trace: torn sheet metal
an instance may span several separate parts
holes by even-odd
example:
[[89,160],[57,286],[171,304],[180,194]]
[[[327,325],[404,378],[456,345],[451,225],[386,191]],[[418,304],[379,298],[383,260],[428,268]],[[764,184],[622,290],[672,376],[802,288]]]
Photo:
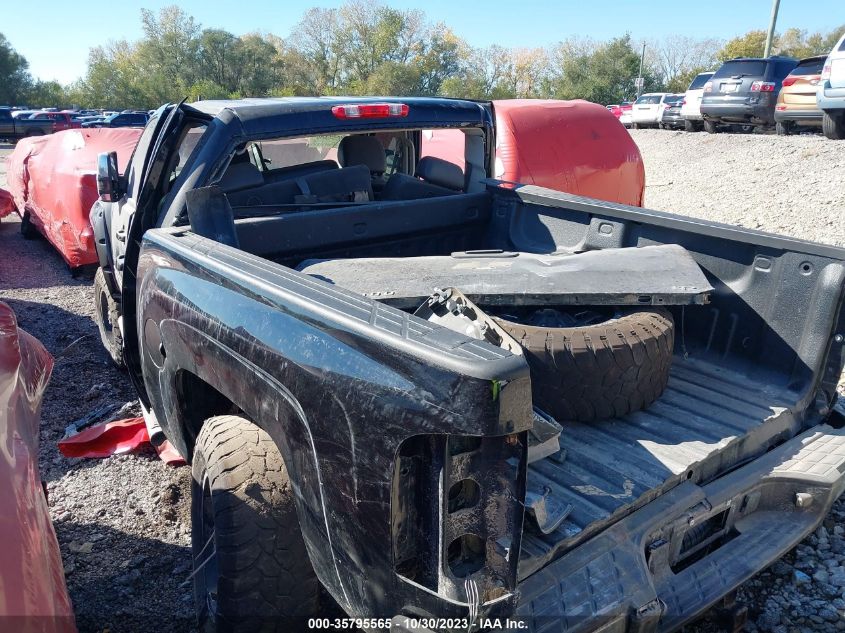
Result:
[[683,305],[707,303],[713,288],[696,262],[686,249],[677,244],[634,248],[607,249],[574,254],[553,254],[549,255],[496,251],[455,253],[450,256],[391,258],[362,258],[303,262],[299,270],[347,289],[401,308],[415,307],[437,288],[456,287],[477,304],[490,306],[551,305]]

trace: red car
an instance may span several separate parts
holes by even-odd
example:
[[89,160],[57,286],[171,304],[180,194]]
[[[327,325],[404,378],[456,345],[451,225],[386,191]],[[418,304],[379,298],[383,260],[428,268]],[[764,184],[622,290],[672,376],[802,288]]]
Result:
[[47,111],[33,113],[29,118],[31,120],[49,120],[53,122],[53,132],[69,129],[81,128],[81,123],[72,116],[76,113],[64,111],[57,112]]
[[614,104],[605,106],[607,110],[609,110],[618,120],[624,112],[630,112],[632,108],[632,103],[623,102],[622,104]]
[[62,560],[38,469],[38,449],[40,426],[40,402],[52,371],[53,359],[38,340],[18,328],[15,314],[7,304],[0,302],[0,509],[0,629],[7,631],[50,633],[72,633],[76,631],[72,607],[66,588]]

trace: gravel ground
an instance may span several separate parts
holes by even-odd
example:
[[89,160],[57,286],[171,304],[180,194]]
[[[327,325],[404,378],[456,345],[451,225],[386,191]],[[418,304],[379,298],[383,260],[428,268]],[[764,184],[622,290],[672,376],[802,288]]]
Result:
[[[48,483],[51,511],[64,558],[68,584],[81,633],[98,632],[194,631],[191,590],[181,586],[190,573],[189,526],[190,470],[167,467],[152,454],[96,460],[64,459],[55,448],[67,424],[103,404],[129,402],[134,394],[124,374],[113,368],[101,347],[92,318],[90,272],[73,280],[58,255],[43,241],[23,241],[14,217],[0,222],[0,298],[13,306],[23,327],[38,337],[56,358],[54,374],[44,400],[40,471]],[[816,136],[712,135],[650,130],[631,131],[643,154],[647,170],[647,207],[845,246],[845,146]],[[749,631],[795,632],[845,630],[845,502],[838,502],[822,527],[783,559],[745,584],[738,595],[749,607]],[[720,631],[714,611],[685,629],[702,633]],[[9,147],[0,145],[0,187],[5,185],[4,159]]]

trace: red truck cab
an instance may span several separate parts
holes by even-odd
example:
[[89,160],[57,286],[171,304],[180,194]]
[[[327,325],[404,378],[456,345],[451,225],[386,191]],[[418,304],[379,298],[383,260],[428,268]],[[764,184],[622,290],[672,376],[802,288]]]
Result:
[[53,132],[69,129],[81,128],[81,123],[73,118],[73,112],[61,111],[59,112],[45,111],[33,113],[29,118],[33,120],[39,120],[46,119],[53,122]]
[[[635,206],[642,206],[645,186],[645,171],[641,155],[634,141],[612,112],[600,105],[580,100],[571,101],[520,99],[493,101],[496,124],[495,177],[500,180],[544,187],[587,197]],[[435,156],[464,167],[462,132],[449,130],[438,130],[424,133],[421,151],[422,156]]]

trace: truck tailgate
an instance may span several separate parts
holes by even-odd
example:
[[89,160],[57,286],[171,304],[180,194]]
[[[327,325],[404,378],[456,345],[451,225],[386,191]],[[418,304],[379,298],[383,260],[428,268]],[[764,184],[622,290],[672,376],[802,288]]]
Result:
[[521,582],[518,617],[535,621],[533,630],[560,631],[595,630],[597,622],[605,621],[606,630],[673,630],[702,611],[790,549],[816,527],[845,486],[845,430],[819,425],[729,474],[701,486],[687,481],[606,530],[582,547],[573,550]]

